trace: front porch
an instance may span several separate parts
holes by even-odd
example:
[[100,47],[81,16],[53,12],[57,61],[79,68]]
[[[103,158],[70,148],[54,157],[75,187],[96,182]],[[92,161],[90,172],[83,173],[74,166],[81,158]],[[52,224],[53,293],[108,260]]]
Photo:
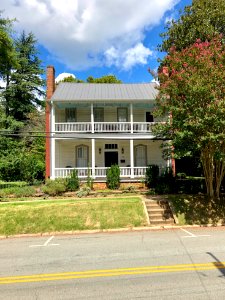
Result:
[[96,181],[105,181],[107,170],[111,165],[116,164],[120,167],[120,174],[121,180],[128,181],[144,181],[147,165],[154,164],[158,165],[161,173],[170,166],[170,161],[165,161],[162,157],[162,153],[160,147],[162,141],[144,140],[100,140],[96,139],[87,140],[83,139],[69,140],[59,140],[55,140],[55,148],[51,151],[56,155],[52,155],[51,166],[51,179],[58,178],[64,178],[70,176],[73,170],[77,170],[79,178],[85,181],[89,176]]

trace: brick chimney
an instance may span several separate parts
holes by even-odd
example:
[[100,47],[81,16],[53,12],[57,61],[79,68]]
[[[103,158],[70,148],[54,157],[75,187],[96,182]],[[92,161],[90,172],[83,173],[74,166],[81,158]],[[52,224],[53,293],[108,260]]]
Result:
[[52,96],[55,90],[55,70],[54,66],[47,66],[47,83],[46,81],[47,89],[47,100],[49,100]]
[[46,84],[47,88],[46,95],[47,96],[46,103],[46,109],[45,113],[46,119],[45,117],[46,123],[46,154],[45,163],[46,167],[45,178],[50,178],[51,172],[51,155],[50,157],[51,151],[50,149],[51,145],[50,140],[51,122],[50,118],[51,112],[51,107],[49,101],[51,98],[55,90],[55,70],[53,66],[47,66],[47,73]]

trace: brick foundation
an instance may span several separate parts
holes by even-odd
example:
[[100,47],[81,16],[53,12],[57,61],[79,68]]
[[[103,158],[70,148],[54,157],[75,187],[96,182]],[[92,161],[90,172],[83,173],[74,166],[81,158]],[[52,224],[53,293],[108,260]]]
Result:
[[[122,182],[119,189],[122,190],[128,189],[130,187],[134,187],[136,189],[141,189],[145,188],[145,187],[144,183],[140,182]],[[106,182],[94,182],[93,185],[93,189],[96,190],[102,190],[107,189],[107,187]]]

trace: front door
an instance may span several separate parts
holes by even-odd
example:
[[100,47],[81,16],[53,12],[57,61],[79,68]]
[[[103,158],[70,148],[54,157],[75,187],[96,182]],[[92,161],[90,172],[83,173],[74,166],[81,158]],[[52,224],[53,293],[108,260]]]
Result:
[[116,165],[114,164],[118,165],[118,152],[114,151],[110,152],[105,152],[105,167],[111,167],[111,165]]

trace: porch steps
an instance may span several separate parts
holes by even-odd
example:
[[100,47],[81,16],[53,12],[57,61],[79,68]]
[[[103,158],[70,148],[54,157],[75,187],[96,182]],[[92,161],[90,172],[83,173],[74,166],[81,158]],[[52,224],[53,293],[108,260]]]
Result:
[[172,225],[175,223],[174,220],[173,215],[167,200],[147,200],[146,198],[145,203],[147,212],[149,217],[150,225]]

